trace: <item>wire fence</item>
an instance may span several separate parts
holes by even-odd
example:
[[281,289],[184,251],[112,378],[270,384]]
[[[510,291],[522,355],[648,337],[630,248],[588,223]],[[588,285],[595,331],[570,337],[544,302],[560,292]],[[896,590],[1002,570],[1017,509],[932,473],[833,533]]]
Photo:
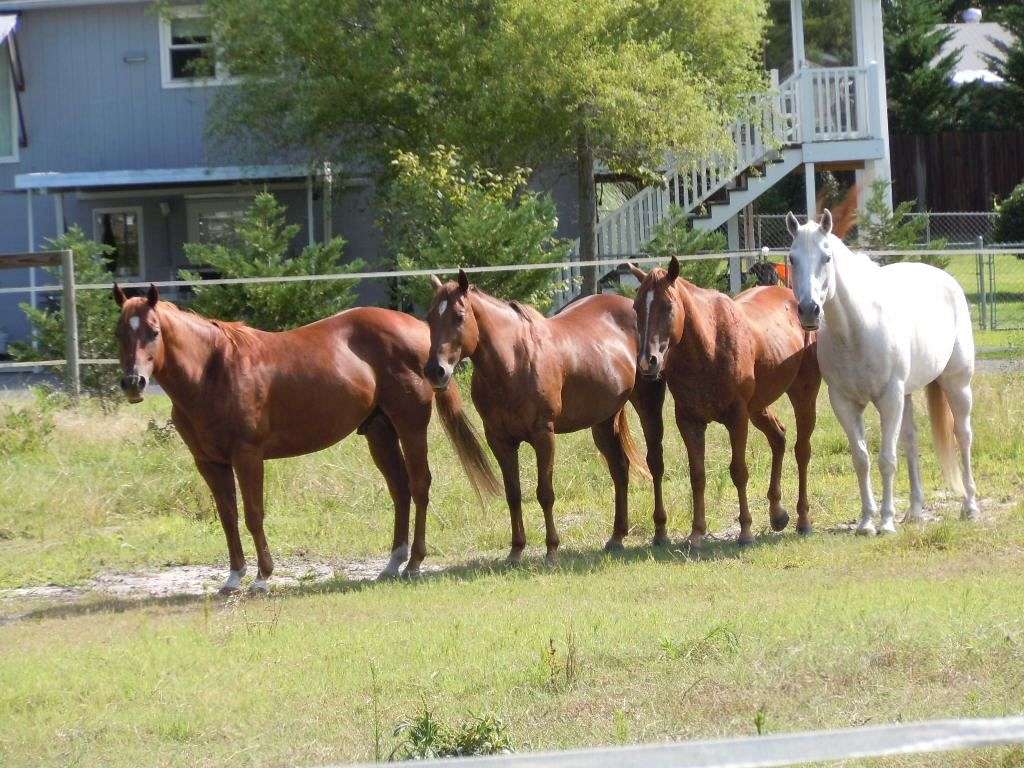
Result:
[[[987,246],[980,235],[973,247],[948,246],[940,249],[878,250],[868,252],[875,260],[889,262],[905,259],[927,259],[944,268],[956,277],[965,290],[976,328],[983,330],[1010,330],[1024,328],[1024,248]],[[448,269],[361,272],[267,277],[173,280],[122,284],[123,288],[142,288],[154,284],[161,288],[181,289],[195,286],[265,284],[330,281],[353,281],[426,277],[432,274],[451,275],[459,269],[454,267]],[[619,267],[627,261],[644,265],[659,263],[663,260],[645,255],[615,254],[590,262],[576,261],[494,266],[466,267],[465,271],[472,274],[540,270],[553,271],[555,280],[571,269],[578,272],[580,267],[596,266],[613,279],[604,281],[606,289],[628,292],[628,271]],[[752,266],[759,262],[781,264],[785,262],[788,247],[773,249],[766,245],[760,249],[698,254],[682,257],[687,262],[724,261],[726,280],[729,271],[742,273],[744,287],[752,285],[758,276]],[[77,339],[77,303],[63,300],[69,294],[111,290],[112,283],[77,284],[64,276],[70,271],[66,268],[54,270],[62,281],[36,287],[55,308],[63,306],[68,339]],[[77,393],[79,386],[78,369],[80,365],[113,365],[118,361],[108,358],[79,358],[78,343],[69,343],[65,351],[66,359],[57,359],[0,363],[0,372],[65,366],[70,388]],[[22,287],[0,287],[0,296],[26,292]],[[0,257],[15,260],[29,256],[23,253]],[[719,286],[726,291],[728,281]]]

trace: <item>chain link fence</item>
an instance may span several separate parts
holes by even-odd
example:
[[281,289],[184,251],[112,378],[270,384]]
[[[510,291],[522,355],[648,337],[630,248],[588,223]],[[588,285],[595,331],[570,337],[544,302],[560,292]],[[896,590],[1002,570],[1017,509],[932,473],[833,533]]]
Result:
[[[1024,246],[1020,253],[1005,253],[943,258],[947,270],[956,277],[963,287],[970,303],[976,328],[985,331],[1011,331],[1024,329]],[[1020,244],[1001,243],[994,240],[995,214],[991,212],[912,213],[913,218],[925,220],[920,246],[944,243],[947,248],[979,248],[983,246],[1011,246]],[[783,215],[754,215],[749,222],[741,214],[740,223],[741,248],[757,250],[761,248],[787,249],[791,241]],[[986,346],[1000,346],[999,338],[985,341]],[[802,223],[806,217],[799,216]]]

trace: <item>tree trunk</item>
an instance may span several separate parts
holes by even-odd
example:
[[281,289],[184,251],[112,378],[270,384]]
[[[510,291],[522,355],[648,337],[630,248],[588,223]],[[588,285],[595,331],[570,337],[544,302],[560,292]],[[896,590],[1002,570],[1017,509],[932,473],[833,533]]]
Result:
[[927,173],[924,155],[924,136],[918,134],[914,136],[915,158],[915,185],[916,207],[917,211],[924,212],[927,210]]
[[[588,134],[585,128],[581,128],[578,135],[577,151],[578,177],[578,215],[580,235],[579,257],[581,261],[592,261],[597,259],[596,214],[596,187],[594,177],[594,157]],[[581,295],[595,295],[598,291],[598,268],[594,266],[581,267]]]

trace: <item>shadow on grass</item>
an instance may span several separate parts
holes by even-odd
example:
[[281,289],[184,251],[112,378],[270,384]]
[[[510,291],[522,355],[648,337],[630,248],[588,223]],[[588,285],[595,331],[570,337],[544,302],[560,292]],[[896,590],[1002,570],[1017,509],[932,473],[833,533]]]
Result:
[[[274,587],[270,596],[241,593],[229,596],[187,594],[133,598],[86,598],[80,602],[46,606],[0,617],[0,626],[23,621],[70,618],[106,613],[113,614],[152,608],[186,609],[208,603],[228,606],[246,601],[263,600],[277,601],[314,596],[352,593],[397,583],[414,589],[441,581],[467,582],[497,575],[513,576],[525,580],[544,574],[563,574],[584,575],[599,571],[611,564],[642,562],[682,563],[736,559],[743,553],[784,543],[793,537],[776,534],[759,536],[751,546],[739,547],[733,540],[709,537],[699,550],[693,550],[688,544],[663,546],[640,545],[613,552],[599,548],[579,550],[567,549],[560,552],[557,566],[549,566],[542,555],[525,557],[519,565],[510,565],[499,559],[480,557],[439,569],[427,571],[416,577],[387,580],[336,578],[321,582]],[[826,533],[844,533],[837,530]]]

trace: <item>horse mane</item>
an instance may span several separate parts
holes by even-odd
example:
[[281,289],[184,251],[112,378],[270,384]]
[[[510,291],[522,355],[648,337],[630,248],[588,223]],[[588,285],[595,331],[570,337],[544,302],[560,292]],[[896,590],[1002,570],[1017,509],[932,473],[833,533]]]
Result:
[[486,300],[493,305],[498,307],[511,309],[521,320],[531,324],[539,320],[543,320],[544,316],[539,311],[532,307],[516,300],[506,301],[491,295],[473,286],[473,290],[476,295]]
[[857,223],[861,190],[860,185],[854,185],[847,193],[843,200],[831,210],[833,221],[833,232],[839,239],[845,239]]
[[208,327],[212,327],[221,333],[233,348],[238,348],[243,345],[250,345],[257,340],[257,330],[240,321],[228,321],[209,318],[192,309],[184,310],[172,302],[161,301],[161,305],[171,307],[178,313],[199,321]]

